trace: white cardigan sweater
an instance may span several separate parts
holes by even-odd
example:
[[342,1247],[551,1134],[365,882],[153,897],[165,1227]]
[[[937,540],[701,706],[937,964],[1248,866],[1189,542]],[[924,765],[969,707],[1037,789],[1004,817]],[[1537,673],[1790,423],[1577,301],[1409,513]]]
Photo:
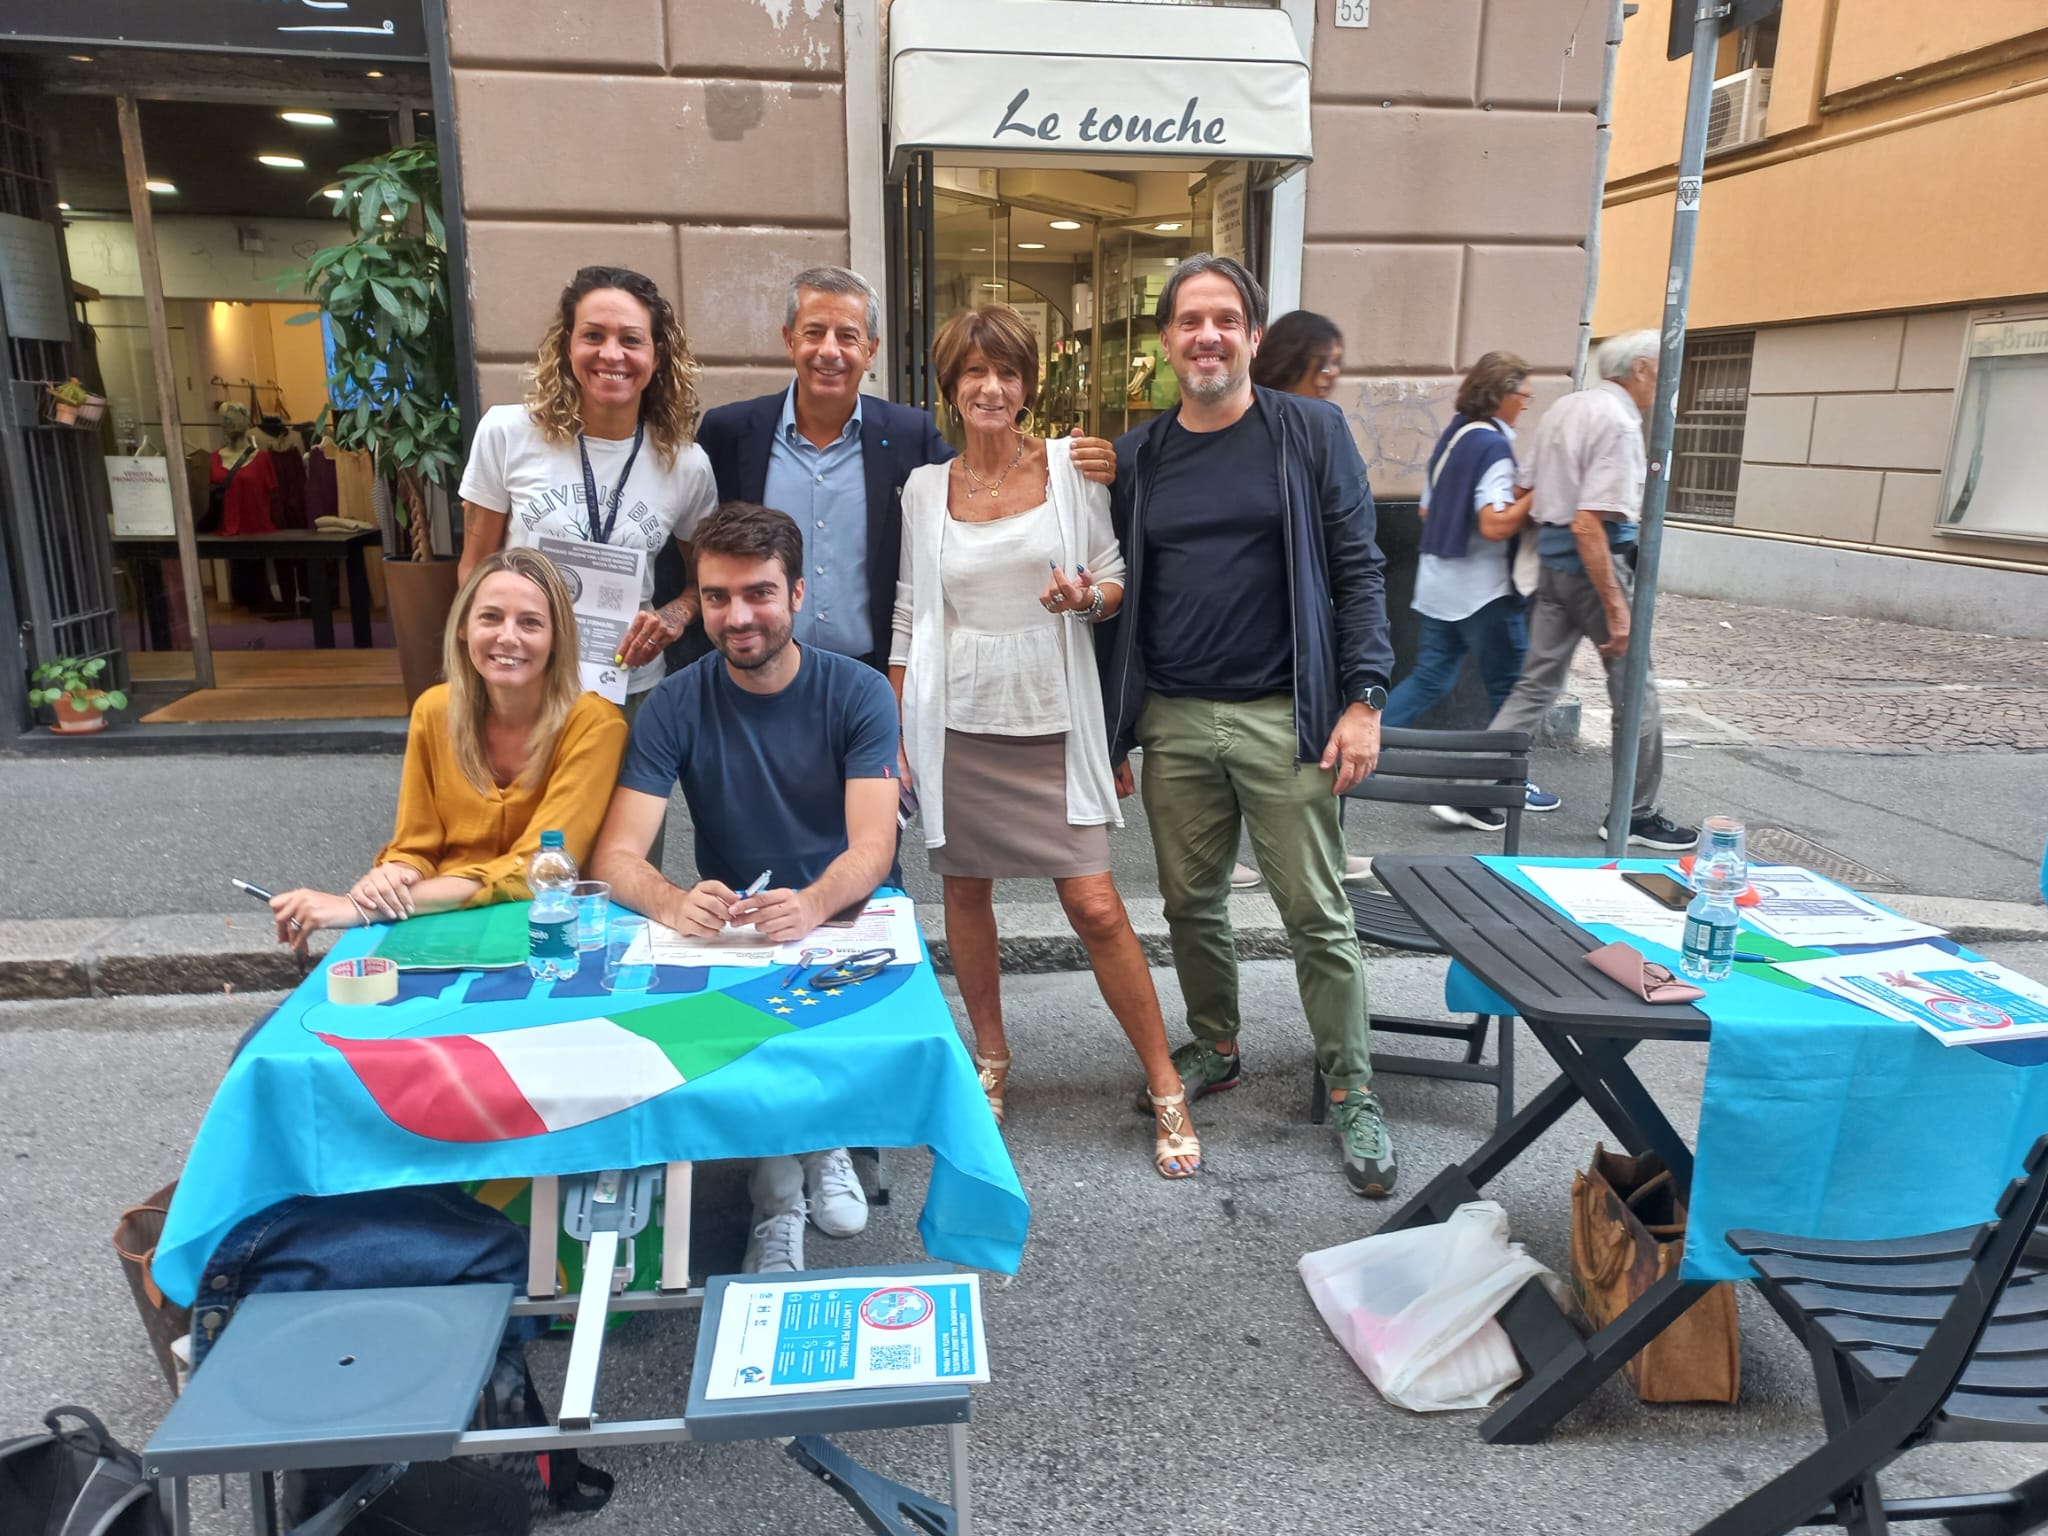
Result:
[[[912,472],[901,495],[904,524],[890,663],[905,666],[902,707],[904,743],[928,848],[945,845],[943,774],[947,674],[944,594],[940,576],[943,540],[952,521],[948,511],[948,465],[932,463]],[[1069,618],[1064,649],[1070,731],[1065,755],[1068,820],[1071,825],[1124,825],[1115,793],[1091,627]],[[1085,563],[1093,581],[1123,583],[1125,565],[1111,526],[1108,488],[1086,480],[1074,466],[1068,440],[1048,440],[1048,493],[1057,525],[1064,571]]]

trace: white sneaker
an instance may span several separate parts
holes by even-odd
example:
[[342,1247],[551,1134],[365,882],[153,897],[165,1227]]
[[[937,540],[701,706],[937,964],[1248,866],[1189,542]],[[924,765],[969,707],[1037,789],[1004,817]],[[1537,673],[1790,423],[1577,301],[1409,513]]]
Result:
[[800,1202],[795,1209],[773,1213],[760,1220],[753,1228],[743,1261],[742,1273],[753,1274],[798,1271],[804,1268],[803,1240],[805,1212]]
[[1365,856],[1347,856],[1346,871],[1342,877],[1343,883],[1363,883],[1372,880],[1372,858]]
[[849,1153],[844,1147],[802,1155],[805,1191],[811,1221],[822,1233],[839,1239],[863,1232],[868,1220],[868,1202]]
[[1233,864],[1229,882],[1231,889],[1241,891],[1254,889],[1260,885],[1263,876],[1256,869],[1242,864]]

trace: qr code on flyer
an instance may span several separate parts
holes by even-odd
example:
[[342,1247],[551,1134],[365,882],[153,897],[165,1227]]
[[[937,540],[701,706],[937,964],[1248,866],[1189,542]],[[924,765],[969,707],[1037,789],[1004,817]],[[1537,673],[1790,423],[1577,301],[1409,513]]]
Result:
[[616,583],[600,582],[595,587],[595,600],[598,608],[610,610],[621,608],[626,605],[628,595],[624,586]]
[[913,1369],[917,1363],[917,1346],[907,1343],[870,1345],[868,1353],[868,1371],[873,1372],[893,1372]]

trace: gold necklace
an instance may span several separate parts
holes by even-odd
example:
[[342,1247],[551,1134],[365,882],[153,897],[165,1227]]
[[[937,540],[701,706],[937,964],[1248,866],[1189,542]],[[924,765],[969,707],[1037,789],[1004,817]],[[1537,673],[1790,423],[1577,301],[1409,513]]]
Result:
[[1020,433],[1018,444],[1012,459],[1002,472],[991,482],[982,480],[967,462],[965,455],[961,455],[960,464],[971,484],[966,492],[970,500],[977,496],[977,488],[988,491],[992,496],[998,495],[1003,483],[1021,460],[1024,440]]

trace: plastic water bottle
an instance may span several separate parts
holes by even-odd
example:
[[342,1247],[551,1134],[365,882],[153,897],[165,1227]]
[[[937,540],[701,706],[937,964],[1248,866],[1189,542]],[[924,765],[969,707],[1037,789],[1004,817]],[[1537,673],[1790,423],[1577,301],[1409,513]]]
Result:
[[1743,824],[1732,817],[1709,817],[1703,829],[1704,847],[1694,863],[1692,874],[1696,895],[1687,910],[1682,943],[1681,968],[1691,979],[1712,981],[1726,978],[1731,972],[1740,918],[1734,901],[1748,886]]
[[529,866],[528,882],[533,896],[529,917],[529,974],[536,980],[570,979],[576,975],[580,959],[577,940],[577,905],[572,891],[579,878],[578,866],[565,849],[561,831],[543,831],[540,846]]

